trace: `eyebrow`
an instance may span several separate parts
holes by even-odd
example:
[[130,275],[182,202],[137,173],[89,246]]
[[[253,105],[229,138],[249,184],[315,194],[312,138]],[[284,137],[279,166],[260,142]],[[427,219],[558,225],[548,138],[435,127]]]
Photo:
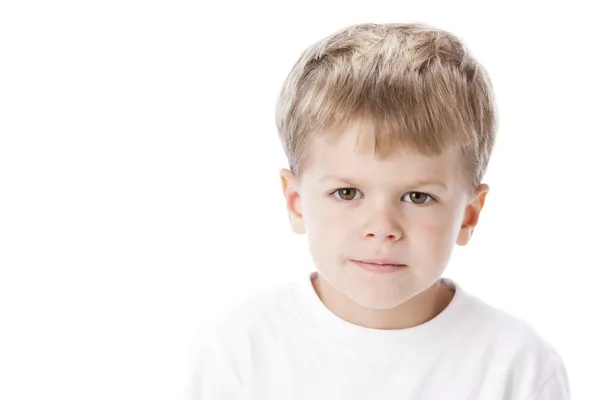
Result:
[[[439,180],[435,179],[422,179],[410,183],[408,186],[416,188],[420,187],[431,186],[436,186],[441,188],[445,190],[449,190],[448,189],[447,185],[443,182]],[[333,175],[324,175],[319,178],[319,181],[339,181],[354,187],[360,186],[351,179],[337,176]]]
[[358,186],[358,185],[348,178],[340,177],[333,175],[324,175],[319,178],[319,181],[323,182],[324,181],[337,181],[342,182],[351,186]]

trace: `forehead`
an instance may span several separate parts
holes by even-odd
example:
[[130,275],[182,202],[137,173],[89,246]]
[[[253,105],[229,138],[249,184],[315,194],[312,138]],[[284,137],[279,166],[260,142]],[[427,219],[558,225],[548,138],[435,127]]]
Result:
[[454,150],[443,151],[437,154],[429,153],[413,147],[408,147],[384,142],[378,149],[376,146],[377,142],[372,131],[364,130],[359,127],[350,127],[343,131],[335,132],[327,132],[313,137],[307,156],[306,171],[310,170],[314,173],[338,173],[359,175],[377,175],[381,178],[387,178],[396,179],[400,177],[417,178],[417,179],[433,177],[451,180],[462,173],[460,153]]

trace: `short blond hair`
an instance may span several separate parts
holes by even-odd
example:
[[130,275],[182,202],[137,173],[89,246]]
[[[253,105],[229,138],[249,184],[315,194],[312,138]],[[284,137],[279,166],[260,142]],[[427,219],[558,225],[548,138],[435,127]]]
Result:
[[298,175],[306,159],[311,136],[323,132],[333,132],[353,123],[368,121],[373,128],[375,152],[382,157],[399,146],[417,150],[428,155],[438,154],[450,148],[459,149],[464,157],[470,182],[476,188],[485,174],[495,140],[497,115],[492,86],[487,72],[469,53],[463,42],[450,32],[416,23],[362,24],[349,26],[313,44],[304,51],[288,75],[277,102],[275,122],[291,171]]

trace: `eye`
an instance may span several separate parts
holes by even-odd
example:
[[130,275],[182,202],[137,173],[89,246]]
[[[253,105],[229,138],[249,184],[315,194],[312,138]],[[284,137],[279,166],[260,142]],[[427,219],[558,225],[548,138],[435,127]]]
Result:
[[408,193],[401,198],[404,199],[408,197],[410,202],[411,202],[418,205],[426,204],[428,202],[436,200],[431,196],[425,193],[421,192],[410,192]]
[[350,201],[355,199],[358,193],[359,195],[360,193],[357,189],[353,188],[340,188],[342,189],[338,189],[333,193],[335,197],[336,197],[341,200],[346,201]]

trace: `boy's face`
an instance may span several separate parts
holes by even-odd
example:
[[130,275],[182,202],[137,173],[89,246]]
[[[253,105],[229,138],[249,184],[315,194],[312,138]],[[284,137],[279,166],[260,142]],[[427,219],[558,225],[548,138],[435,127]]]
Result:
[[[474,193],[468,191],[462,165],[457,154],[448,154],[432,157],[425,156],[413,151],[398,150],[385,159],[380,159],[371,151],[361,150],[356,130],[347,130],[334,139],[323,135],[314,138],[300,181],[288,169],[281,172],[282,183],[293,230],[298,234],[306,233],[311,254],[319,274],[329,285],[363,307],[381,310],[398,306],[436,283],[446,267],[455,244],[466,245],[485,201],[487,186],[483,185]],[[377,265],[389,263],[400,265]]]

